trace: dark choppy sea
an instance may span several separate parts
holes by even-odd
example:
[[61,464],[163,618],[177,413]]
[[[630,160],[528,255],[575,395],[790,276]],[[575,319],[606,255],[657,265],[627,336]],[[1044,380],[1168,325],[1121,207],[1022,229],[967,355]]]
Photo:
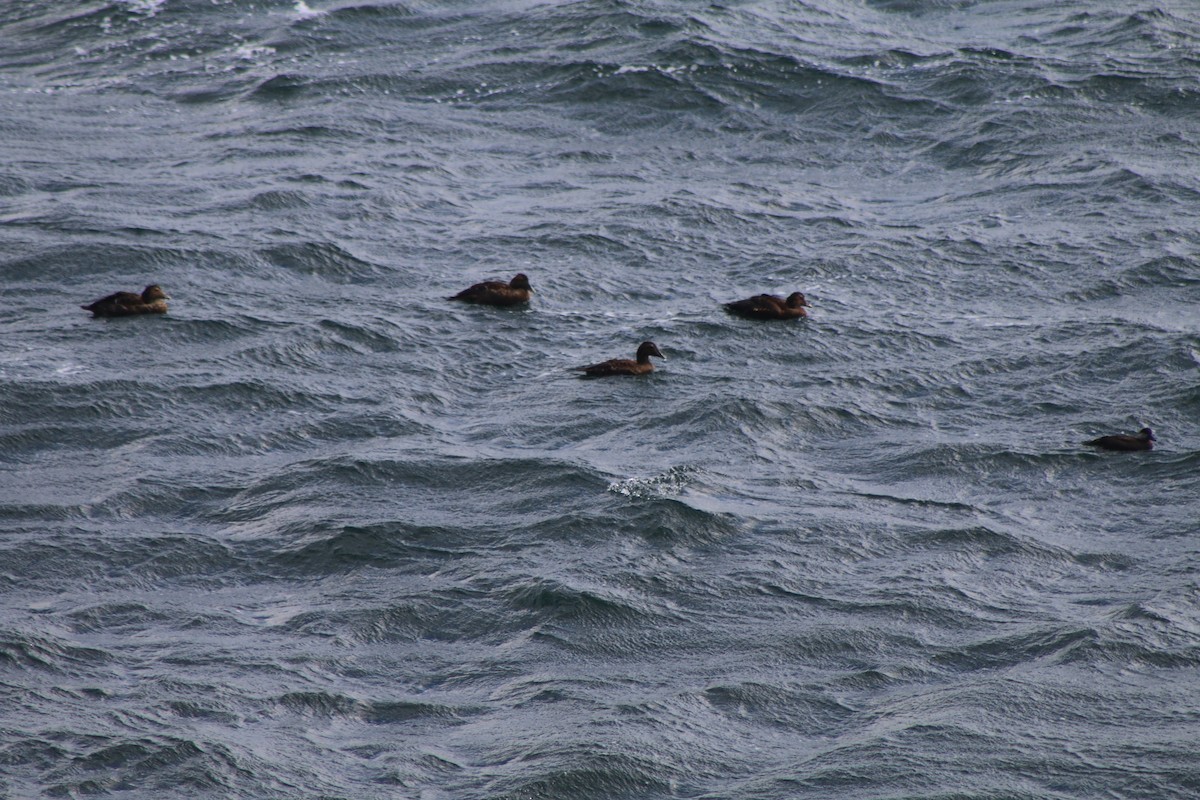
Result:
[[[450,0],[13,0],[0,18],[0,619],[0,798],[814,798],[1196,798],[1200,792],[1200,6],[1190,0],[823,0],[764,2]],[[814,305],[809,321],[768,325],[726,317],[721,301],[801,289]],[[78,305],[156,281],[174,297],[168,317],[93,320]],[[445,302],[468,283],[527,272],[537,293],[528,308],[502,311]],[[647,379],[580,382],[566,368],[632,352],[648,338],[669,358]],[[1098,454],[1083,440],[1150,425],[1160,440],[1152,453]]]

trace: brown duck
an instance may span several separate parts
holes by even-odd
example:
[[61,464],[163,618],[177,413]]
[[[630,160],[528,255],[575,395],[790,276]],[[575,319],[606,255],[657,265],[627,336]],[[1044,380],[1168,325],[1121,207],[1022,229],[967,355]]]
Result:
[[169,308],[165,301],[171,298],[157,285],[148,285],[140,295],[132,292],[119,292],[109,295],[81,308],[92,312],[95,317],[116,317],[146,314],[165,314]]
[[1156,439],[1151,428],[1142,428],[1136,435],[1122,434],[1107,435],[1083,443],[1085,444],[1107,450],[1118,451],[1142,451],[1151,450]]
[[728,312],[743,317],[762,320],[803,318],[807,316],[805,307],[811,307],[802,293],[794,292],[785,300],[777,295],[762,294],[741,300],[724,304]]
[[518,273],[507,284],[500,281],[487,281],[475,284],[453,296],[448,298],[449,300],[497,306],[511,306],[528,302],[533,291],[527,277],[524,273]]
[[613,359],[588,366],[572,368],[585,373],[584,377],[603,377],[647,374],[653,371],[654,367],[650,360],[651,356],[666,359],[653,342],[645,341],[639,347],[636,354],[636,359]]

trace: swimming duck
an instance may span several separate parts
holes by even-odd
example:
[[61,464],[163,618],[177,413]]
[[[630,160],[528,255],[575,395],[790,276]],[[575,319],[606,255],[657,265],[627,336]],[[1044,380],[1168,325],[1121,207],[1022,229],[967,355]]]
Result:
[[487,281],[475,284],[453,296],[446,299],[457,301],[498,306],[510,306],[528,302],[533,291],[527,277],[524,273],[519,273],[507,284],[500,281]]
[[1085,442],[1083,444],[1107,450],[1120,451],[1136,451],[1151,450],[1156,439],[1151,429],[1147,427],[1141,429],[1136,435],[1122,434],[1109,435]]
[[654,366],[649,360],[651,356],[666,359],[653,342],[645,341],[639,347],[636,354],[636,360],[628,359],[613,359],[588,366],[572,368],[585,373],[584,377],[600,377],[648,374],[654,370]]
[[805,307],[811,307],[802,293],[794,292],[785,300],[777,295],[761,294],[742,300],[723,304],[729,313],[753,319],[765,320],[776,319],[790,319],[806,317]]
[[171,298],[157,285],[148,285],[140,295],[132,292],[119,292],[109,295],[81,308],[92,312],[95,317],[116,317],[155,313],[164,314],[169,309],[165,301]]

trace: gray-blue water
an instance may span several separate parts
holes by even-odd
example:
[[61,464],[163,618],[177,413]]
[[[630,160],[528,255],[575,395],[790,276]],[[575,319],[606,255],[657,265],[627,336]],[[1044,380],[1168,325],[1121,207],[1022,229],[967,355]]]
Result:
[[[1190,0],[689,2],[685,1],[33,0],[4,3],[0,27],[0,731],[0,796],[168,798],[970,798],[1195,798],[1200,792],[1200,6]],[[765,325],[726,316],[723,301],[798,289],[814,304],[809,320]],[[157,281],[174,299],[165,317],[93,320],[79,305]],[[446,302],[465,285],[522,271],[537,291],[528,308],[501,310]],[[568,368],[632,353],[649,338],[668,358],[647,378],[581,382]],[[1152,453],[1098,453],[1082,441],[1150,425],[1160,440]]]

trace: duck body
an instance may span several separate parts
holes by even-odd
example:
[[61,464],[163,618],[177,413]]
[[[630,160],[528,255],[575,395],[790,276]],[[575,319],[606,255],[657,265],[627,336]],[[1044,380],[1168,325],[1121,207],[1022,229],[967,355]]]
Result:
[[148,285],[140,295],[132,292],[117,292],[97,300],[90,304],[81,306],[84,310],[91,311],[95,317],[117,317],[147,314],[167,314],[168,306],[166,300],[170,299],[158,285]]
[[1103,436],[1086,442],[1083,444],[1113,451],[1147,451],[1153,449],[1153,443],[1156,439],[1151,428],[1143,428],[1136,435],[1118,434]]
[[794,292],[785,299],[775,295],[761,294],[745,299],[723,304],[729,313],[751,319],[768,320],[803,318],[807,316],[806,307],[811,307],[802,293]]
[[653,342],[646,341],[641,344],[637,350],[636,359],[614,359],[586,366],[573,368],[584,373],[583,378],[644,375],[653,371],[654,367],[650,360],[651,356],[666,359]]
[[508,283],[497,281],[486,281],[475,284],[446,299],[477,304],[500,306],[511,306],[527,303],[533,290],[525,273],[519,273]]

